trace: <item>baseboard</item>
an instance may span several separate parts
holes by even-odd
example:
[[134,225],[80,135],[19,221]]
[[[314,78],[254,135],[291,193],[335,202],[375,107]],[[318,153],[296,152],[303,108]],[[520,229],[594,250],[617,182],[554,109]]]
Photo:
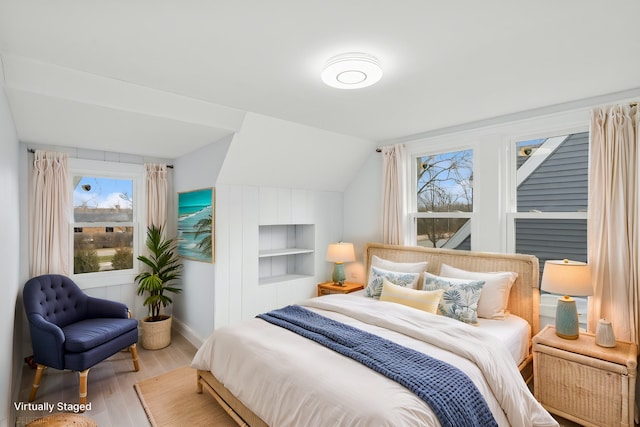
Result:
[[175,332],[179,333],[188,341],[197,348],[201,347],[204,341],[201,337],[200,337],[190,328],[184,323],[182,322],[173,315],[172,324]]

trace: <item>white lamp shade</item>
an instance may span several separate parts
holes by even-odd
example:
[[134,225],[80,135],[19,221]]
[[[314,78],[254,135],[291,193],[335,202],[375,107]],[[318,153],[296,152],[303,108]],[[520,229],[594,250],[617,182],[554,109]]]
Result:
[[338,263],[350,262],[355,261],[355,253],[353,244],[349,243],[339,242],[340,243],[329,244],[327,252],[327,261]]
[[588,296],[593,294],[593,290],[589,265],[583,262],[566,260],[550,260],[545,262],[541,286],[542,290],[550,293],[573,296]]

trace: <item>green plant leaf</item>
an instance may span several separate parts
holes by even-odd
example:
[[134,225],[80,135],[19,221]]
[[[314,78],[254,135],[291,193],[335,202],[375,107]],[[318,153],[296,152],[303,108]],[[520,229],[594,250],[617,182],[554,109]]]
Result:
[[164,292],[177,294],[181,292],[179,281],[181,277],[182,265],[179,258],[174,254],[177,243],[175,239],[165,239],[162,227],[149,226],[147,230],[146,246],[149,251],[149,256],[140,255],[136,258],[145,265],[146,270],[138,274],[134,279],[138,284],[137,295],[147,295],[143,303],[148,308],[150,317],[155,318],[160,316],[161,308],[171,304],[173,300]]

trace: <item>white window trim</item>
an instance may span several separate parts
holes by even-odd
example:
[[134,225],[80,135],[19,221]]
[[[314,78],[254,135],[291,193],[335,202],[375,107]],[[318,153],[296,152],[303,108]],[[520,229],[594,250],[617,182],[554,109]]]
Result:
[[[407,150],[406,161],[410,163],[410,167],[406,168],[410,176],[408,180],[409,184],[408,211],[408,230],[409,234],[407,242],[408,245],[417,245],[417,218],[467,218],[471,220],[471,233],[472,237],[474,233],[474,223],[477,223],[473,219],[476,215],[476,197],[474,192],[471,212],[417,212],[417,165],[416,158],[431,155],[436,155],[469,150],[473,151],[473,164],[474,188],[477,184],[476,177],[476,167],[475,156],[478,144],[471,143],[467,140],[461,143],[451,143],[446,137],[447,141],[440,141],[437,143],[430,143],[414,144]],[[471,242],[473,248],[473,237]]]
[[407,207],[407,221],[412,229],[407,237],[414,239],[413,243],[407,239],[407,244],[415,244],[415,217],[411,214],[416,212],[415,201],[411,196],[416,186],[416,168],[414,158],[425,153],[431,153],[456,151],[470,148],[474,150],[474,217],[471,223],[472,250],[514,253],[513,229],[515,210],[515,181],[510,178],[516,174],[514,160],[515,142],[539,138],[542,135],[563,135],[588,131],[591,105],[570,110],[473,128],[461,129],[450,133],[434,132],[419,139],[399,141],[405,143],[406,161],[410,163],[406,168],[408,188]]
[[73,176],[91,176],[109,178],[131,179],[133,183],[133,194],[134,216],[131,224],[134,228],[133,249],[134,264],[132,269],[78,274],[73,274],[73,260],[74,248],[73,229],[74,223],[72,202],[70,208],[70,216],[71,220],[70,229],[69,249],[71,266],[70,267],[70,278],[76,282],[80,288],[85,289],[126,284],[132,284],[139,271],[139,265],[137,258],[143,245],[146,228],[146,187],[145,182],[146,174],[144,165],[129,164],[70,158],[68,164],[70,195],[73,191]]
[[541,130],[534,133],[523,134],[511,137],[506,141],[507,147],[507,164],[505,169],[511,179],[507,179],[508,193],[508,200],[506,212],[506,250],[510,253],[515,253],[516,249],[515,237],[515,224],[517,219],[569,219],[588,220],[588,211],[566,212],[517,212],[517,188],[519,184],[517,176],[517,169],[515,159],[517,155],[516,142],[531,140],[542,138],[554,139],[555,148],[564,142],[564,138],[549,136],[547,135],[568,135],[590,131],[588,122],[580,126],[575,125],[566,127],[546,128],[541,127]]

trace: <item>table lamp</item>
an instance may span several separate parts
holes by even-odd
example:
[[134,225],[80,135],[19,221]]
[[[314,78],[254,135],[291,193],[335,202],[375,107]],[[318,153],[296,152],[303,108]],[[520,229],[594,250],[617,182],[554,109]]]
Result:
[[593,294],[590,271],[589,267],[586,263],[564,259],[565,260],[549,260],[545,262],[541,285],[541,290],[552,293],[564,295],[558,299],[556,311],[556,334],[560,337],[566,339],[577,339],[579,335],[579,323],[575,300],[570,296],[588,296]]
[[353,244],[351,243],[337,242],[339,243],[329,244],[326,257],[327,261],[334,262],[334,265],[332,277],[333,282],[338,285],[343,286],[346,279],[343,263],[355,261],[355,254]]

